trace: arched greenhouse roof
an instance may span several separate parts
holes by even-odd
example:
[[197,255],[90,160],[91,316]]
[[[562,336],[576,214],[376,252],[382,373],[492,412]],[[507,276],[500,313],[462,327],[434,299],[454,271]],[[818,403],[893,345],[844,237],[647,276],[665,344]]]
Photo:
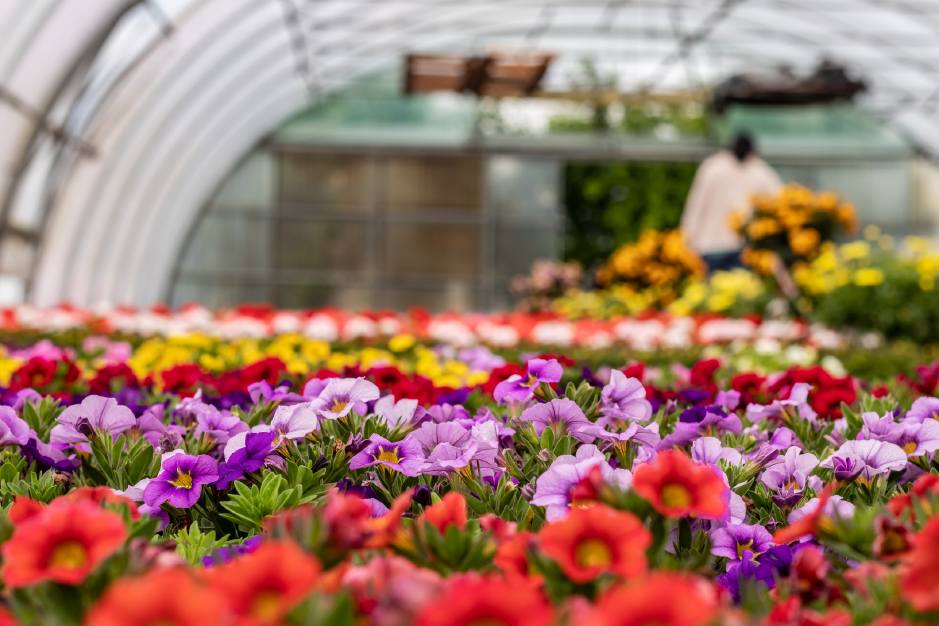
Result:
[[105,301],[145,305],[160,300],[193,219],[213,190],[247,151],[293,113],[364,75],[400,67],[402,56],[411,51],[477,53],[494,49],[552,52],[558,55],[543,83],[546,89],[564,89],[573,69],[587,56],[604,72],[616,74],[622,91],[695,90],[737,73],[787,66],[797,73],[808,73],[824,58],[838,63],[869,85],[859,104],[906,133],[927,154],[939,156],[939,0],[65,0],[4,0],[0,10],[0,293],[26,289],[38,304],[69,300],[85,304]]

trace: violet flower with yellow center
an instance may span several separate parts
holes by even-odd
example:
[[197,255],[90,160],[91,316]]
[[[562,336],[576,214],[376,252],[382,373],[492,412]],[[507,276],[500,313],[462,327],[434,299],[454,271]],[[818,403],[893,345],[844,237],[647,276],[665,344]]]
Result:
[[533,359],[528,362],[528,369],[524,377],[515,375],[497,385],[493,393],[494,399],[501,403],[505,398],[522,402],[529,400],[534,396],[535,391],[541,383],[558,383],[563,375],[563,367],[555,360]]
[[773,546],[772,535],[761,525],[732,524],[710,531],[711,553],[717,556],[725,557],[735,561],[742,560],[744,551],[748,551],[757,557]]
[[377,399],[380,395],[377,386],[363,378],[353,378],[341,379],[330,379],[317,398],[313,400],[310,406],[321,417],[328,419],[339,419],[344,417],[353,410],[356,404],[360,404],[364,407],[366,402]]
[[161,473],[147,485],[144,491],[144,503],[150,507],[158,507],[165,501],[177,508],[190,508],[197,502],[201,494],[202,485],[216,482],[219,478],[217,461],[208,455],[195,456],[183,454],[175,454],[163,461]]
[[371,466],[378,465],[389,471],[396,471],[411,477],[419,475],[425,459],[420,443],[412,435],[398,442],[391,442],[374,433],[369,439],[370,443],[360,452],[353,457],[350,462],[350,469],[358,469]]

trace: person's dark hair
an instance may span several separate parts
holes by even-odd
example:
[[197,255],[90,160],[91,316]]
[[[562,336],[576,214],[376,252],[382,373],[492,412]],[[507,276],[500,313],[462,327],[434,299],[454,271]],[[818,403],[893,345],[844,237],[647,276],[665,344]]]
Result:
[[736,135],[732,148],[732,151],[739,162],[742,162],[751,154],[755,153],[755,149],[753,141],[750,135],[745,132],[741,132]]

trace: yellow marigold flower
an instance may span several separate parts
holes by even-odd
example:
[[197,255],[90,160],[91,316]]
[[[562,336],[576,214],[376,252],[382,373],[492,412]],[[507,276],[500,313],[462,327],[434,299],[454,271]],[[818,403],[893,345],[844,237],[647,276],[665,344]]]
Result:
[[326,361],[326,369],[327,369],[337,372],[342,372],[346,366],[354,366],[357,362],[356,358],[351,355],[337,352],[330,355]]
[[359,358],[362,368],[367,370],[378,364],[391,364],[394,360],[394,356],[389,352],[384,350],[373,348],[365,348],[360,351]]
[[707,300],[707,305],[710,310],[715,311],[721,311],[725,310],[734,304],[735,300],[731,295],[724,293],[717,293],[710,296]]
[[840,252],[842,257],[847,260],[856,260],[868,257],[870,255],[871,249],[870,245],[864,241],[858,241],[846,244],[843,244],[840,248]]
[[286,363],[288,372],[295,375],[304,375],[309,373],[311,369],[307,362],[301,359],[296,358]]
[[0,385],[5,387],[9,386],[13,373],[22,366],[23,362],[17,359],[0,358]]
[[776,219],[770,218],[760,218],[750,223],[747,229],[747,234],[750,239],[757,240],[779,233],[782,229],[781,225]]
[[903,241],[905,247],[917,254],[922,255],[928,254],[930,250],[930,241],[927,239],[922,237],[908,236]]
[[279,341],[275,341],[268,346],[263,352],[268,356],[275,357],[280,359],[286,363],[296,358],[295,351],[291,345]]
[[809,228],[802,228],[800,229],[794,229],[789,231],[788,236],[790,247],[797,255],[808,257],[813,256],[821,239],[820,234],[817,230]]
[[463,381],[460,377],[453,375],[441,375],[431,379],[436,387],[448,387],[454,389],[458,389],[463,387]]
[[471,387],[482,385],[488,381],[490,377],[490,373],[483,371],[474,371],[469,374],[466,378],[466,386]]
[[933,276],[921,276],[919,280],[919,284],[920,288],[924,291],[932,291],[935,286],[935,280]]
[[391,338],[388,344],[389,350],[396,353],[403,352],[409,349],[415,345],[416,339],[413,335],[407,334],[400,334]]
[[862,268],[855,271],[853,277],[854,283],[863,287],[880,285],[884,280],[884,275],[882,271],[876,268]]
[[469,366],[464,362],[453,360],[446,360],[443,366],[445,373],[461,377],[461,378],[468,374],[469,370]]
[[924,276],[931,276],[939,272],[939,257],[935,256],[926,256],[917,260],[916,265],[916,269],[918,273]]
[[328,359],[331,353],[330,345],[326,342],[321,340],[310,340],[308,339],[303,341],[300,348],[300,352],[304,359],[310,363],[317,363]]
[[735,232],[741,232],[747,220],[747,215],[745,211],[738,210],[731,213],[728,217],[727,223],[730,229]]
[[225,361],[221,357],[208,354],[209,353],[205,353],[200,356],[199,361],[200,366],[211,371],[220,371],[225,369]]
[[831,211],[837,208],[839,200],[837,194],[830,192],[822,192],[817,199],[817,204],[818,208],[824,211]]

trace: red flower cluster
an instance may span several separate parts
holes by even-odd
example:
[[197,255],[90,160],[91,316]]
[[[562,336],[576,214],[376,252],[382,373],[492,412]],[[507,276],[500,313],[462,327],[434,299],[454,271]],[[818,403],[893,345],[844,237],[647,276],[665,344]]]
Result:
[[769,385],[769,391],[781,398],[788,397],[792,387],[796,383],[809,383],[813,388],[809,395],[809,403],[812,408],[821,418],[834,420],[842,417],[841,406],[842,402],[851,405],[857,398],[853,380],[850,376],[842,377],[834,377],[821,367],[816,366],[809,368],[793,368],[785,372],[783,376]]

